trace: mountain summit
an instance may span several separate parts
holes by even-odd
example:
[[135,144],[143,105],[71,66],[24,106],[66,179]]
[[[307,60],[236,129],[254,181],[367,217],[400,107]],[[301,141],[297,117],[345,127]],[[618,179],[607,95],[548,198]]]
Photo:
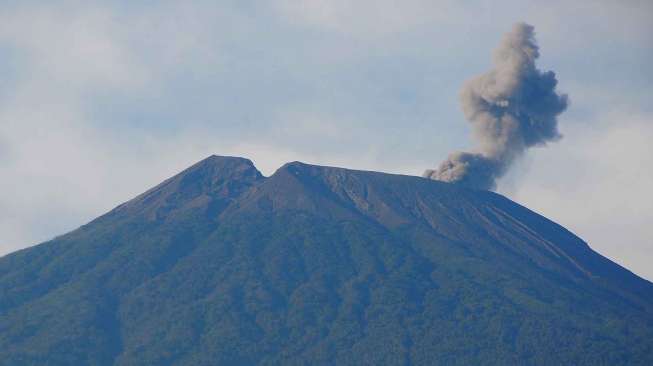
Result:
[[586,243],[559,225],[497,194],[417,177],[317,166],[298,162],[288,163],[266,178],[245,158],[211,156],[128,202],[72,232],[36,246],[0,258],[0,365],[205,365],[304,364],[373,365],[496,364],[653,365],[653,285],[593,251]]

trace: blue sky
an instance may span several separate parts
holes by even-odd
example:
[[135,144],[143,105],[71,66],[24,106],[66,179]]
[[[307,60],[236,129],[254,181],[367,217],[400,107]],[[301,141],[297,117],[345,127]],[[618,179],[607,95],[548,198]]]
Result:
[[562,224],[589,242],[594,249],[648,279],[653,279],[653,195],[649,194],[653,183],[653,109],[651,98],[653,51],[653,7],[649,1],[367,1],[139,1],[0,1],[0,255],[71,230],[210,154],[249,156],[266,175],[284,163],[296,160],[312,163],[417,175],[427,168],[433,168],[453,150],[468,150],[473,146],[470,127],[461,114],[457,95],[464,81],[490,68],[492,51],[514,22],[524,21],[534,25],[541,52],[538,67],[557,72],[560,90],[569,94],[572,106],[559,118],[563,139],[544,148],[533,149],[499,185],[499,192]]

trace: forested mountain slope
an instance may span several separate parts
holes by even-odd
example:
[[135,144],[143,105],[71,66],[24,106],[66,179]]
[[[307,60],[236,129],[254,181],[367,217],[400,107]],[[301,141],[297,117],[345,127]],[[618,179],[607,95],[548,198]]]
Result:
[[74,231],[50,241],[0,258],[0,365],[134,365],[333,364],[344,365],[415,364],[498,364],[653,365],[653,285],[593,251],[586,243],[562,227],[495,193],[468,189],[423,178],[290,163],[265,179],[247,159],[211,156],[147,192]]

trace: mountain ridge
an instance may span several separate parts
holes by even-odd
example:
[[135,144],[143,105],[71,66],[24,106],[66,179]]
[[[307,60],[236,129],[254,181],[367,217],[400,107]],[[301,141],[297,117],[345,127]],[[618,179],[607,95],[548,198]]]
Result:
[[245,158],[211,156],[72,232],[48,242],[0,258],[0,360],[0,364],[279,364],[367,364],[564,363],[587,364],[646,364],[653,355],[653,285],[591,250],[584,241],[559,225],[497,194],[417,177],[312,165],[299,162],[288,163],[266,178]]

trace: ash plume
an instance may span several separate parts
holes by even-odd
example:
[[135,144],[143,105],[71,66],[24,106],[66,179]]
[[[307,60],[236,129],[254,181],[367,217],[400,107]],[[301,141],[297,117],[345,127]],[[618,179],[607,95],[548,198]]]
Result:
[[436,170],[426,170],[423,176],[431,179],[457,183],[476,189],[496,189],[496,180],[505,174],[513,162],[532,146],[541,146],[561,138],[557,125],[557,116],[567,108],[568,96],[556,93],[557,80],[553,71],[542,72],[536,68],[535,61],[539,56],[539,49],[535,40],[533,26],[523,23],[517,23],[510,32],[506,34],[494,54],[494,68],[464,84],[460,97],[463,112],[467,120],[472,124],[474,137],[478,144],[477,152],[453,152]]

